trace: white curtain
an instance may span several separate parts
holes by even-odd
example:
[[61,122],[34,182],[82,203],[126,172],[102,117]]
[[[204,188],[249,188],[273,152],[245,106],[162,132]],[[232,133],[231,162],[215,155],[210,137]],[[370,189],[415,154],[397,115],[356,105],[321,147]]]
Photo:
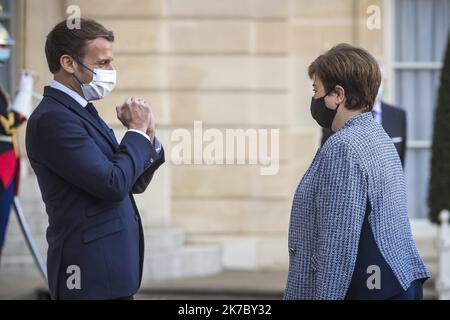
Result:
[[[450,0],[396,0],[395,7],[395,62],[419,63],[442,62],[447,42],[447,36],[450,25]],[[408,123],[408,141],[431,141],[433,130],[433,121],[439,83],[439,70],[431,68],[401,68],[395,70],[396,104],[407,111]],[[428,210],[427,202],[431,152],[429,148],[408,148],[406,158],[406,174],[408,193],[408,207],[411,218],[427,218]]]

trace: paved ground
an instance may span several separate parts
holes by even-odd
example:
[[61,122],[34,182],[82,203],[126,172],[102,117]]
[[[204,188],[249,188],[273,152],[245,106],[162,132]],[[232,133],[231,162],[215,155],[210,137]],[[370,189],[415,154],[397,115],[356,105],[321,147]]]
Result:
[[199,299],[203,300],[208,299],[282,299],[287,273],[278,271],[240,271],[225,271],[219,274],[200,278],[191,278],[154,281],[145,281],[139,294],[136,298],[141,299]]
[[[219,274],[206,277],[202,277],[151,281],[144,281],[141,287],[141,291],[136,295],[136,299],[199,299],[203,300],[208,299],[281,299],[286,278],[285,272],[261,271],[226,271]],[[36,299],[39,292],[45,290],[45,284],[40,278],[21,278],[5,276],[0,273],[0,299]]]
[[[140,292],[136,295],[136,299],[191,300],[228,299],[244,300],[251,299],[282,299],[286,276],[286,272],[268,271],[225,271],[221,273],[207,277],[185,278],[180,279],[143,281]],[[45,284],[40,278],[21,278],[5,276],[0,273],[0,299],[34,299],[45,298]],[[437,299],[435,291],[426,284],[425,289],[425,299]]]
[[38,278],[21,278],[2,275],[0,272],[0,300],[21,299],[36,299],[36,292],[39,290],[46,291],[46,284],[42,279]]

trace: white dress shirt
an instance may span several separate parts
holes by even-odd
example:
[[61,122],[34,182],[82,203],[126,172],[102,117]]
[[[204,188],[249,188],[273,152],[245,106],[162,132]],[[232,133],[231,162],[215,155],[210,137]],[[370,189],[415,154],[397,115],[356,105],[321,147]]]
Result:
[[382,113],[381,100],[376,100],[373,107],[372,112],[373,116],[374,114],[374,119],[380,124],[382,124]]
[[[84,108],[88,105],[88,101],[77,92],[71,89],[66,86],[55,80],[54,79],[50,85],[50,87],[59,90],[65,93],[71,97],[76,101]],[[159,154],[161,150],[161,145],[158,139],[155,136],[154,143],[155,149]],[[144,132],[139,130],[132,129],[128,129],[128,131],[130,131],[138,133],[142,135],[151,142],[151,140],[149,136]]]

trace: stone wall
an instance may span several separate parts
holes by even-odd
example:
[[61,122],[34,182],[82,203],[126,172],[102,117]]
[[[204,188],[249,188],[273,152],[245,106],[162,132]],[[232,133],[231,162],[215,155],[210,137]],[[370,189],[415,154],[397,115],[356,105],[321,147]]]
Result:
[[[177,227],[186,232],[186,242],[194,244],[219,244],[222,248],[222,263],[227,268],[270,269],[287,268],[287,233],[292,197],[298,182],[310,163],[318,145],[320,132],[310,116],[309,109],[312,87],[306,71],[309,64],[315,57],[335,44],[346,42],[363,46],[379,57],[383,57],[383,30],[369,30],[366,25],[368,5],[376,4],[382,9],[384,1],[352,0],[225,0],[72,0],[66,1],[47,0],[43,1],[27,1],[27,64],[41,74],[37,90],[50,80],[43,54],[43,44],[46,34],[55,23],[65,17],[65,7],[72,4],[80,5],[82,17],[96,18],[115,33],[115,66],[118,71],[118,87],[109,97],[96,104],[101,114],[120,136],[124,132],[115,115],[115,106],[129,96],[140,96],[151,102],[157,119],[159,137],[166,149],[167,164],[160,169],[148,191],[137,199],[147,228]],[[171,164],[171,135],[174,129],[185,128],[192,131],[194,121],[202,121],[204,128],[280,129],[280,170],[276,176],[260,176],[259,166],[241,165],[237,166],[175,165]]]

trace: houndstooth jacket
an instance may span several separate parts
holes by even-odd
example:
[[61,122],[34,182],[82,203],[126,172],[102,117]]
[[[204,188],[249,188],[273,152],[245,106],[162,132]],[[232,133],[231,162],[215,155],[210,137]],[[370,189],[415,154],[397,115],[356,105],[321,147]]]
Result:
[[405,183],[401,163],[393,143],[382,127],[375,122],[370,112],[352,117],[344,126],[328,139],[324,146],[318,151],[311,165],[298,185],[293,202],[290,222],[288,242],[290,259],[288,276],[284,299],[344,299],[351,280],[356,261],[360,234],[368,202],[372,207],[368,220],[381,253],[404,289],[407,289],[413,280],[431,277],[420,256],[413,240],[407,211]]

